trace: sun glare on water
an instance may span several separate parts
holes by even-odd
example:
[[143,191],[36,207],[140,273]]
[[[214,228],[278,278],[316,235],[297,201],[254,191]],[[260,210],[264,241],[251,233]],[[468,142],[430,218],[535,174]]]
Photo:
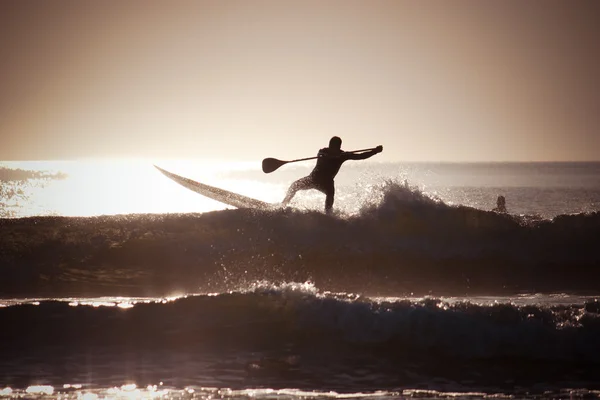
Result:
[[284,191],[280,186],[254,180],[255,174],[244,177],[244,172],[257,173],[260,167],[259,163],[225,162],[204,162],[189,160],[164,160],[120,159],[118,160],[106,160],[17,162],[3,163],[9,168],[65,174],[64,179],[46,179],[42,182],[27,181],[23,186],[24,198],[17,204],[20,209],[19,216],[46,215],[89,216],[136,213],[176,213],[203,212],[226,209],[231,207],[195,193],[171,180],[158,171],[153,164],[177,174],[202,183],[228,190],[267,202],[278,202]]

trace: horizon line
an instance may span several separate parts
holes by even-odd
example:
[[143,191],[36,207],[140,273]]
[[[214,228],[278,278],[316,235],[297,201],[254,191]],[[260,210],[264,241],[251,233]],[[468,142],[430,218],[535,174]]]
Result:
[[[170,162],[174,161],[187,162],[204,162],[227,163],[246,163],[259,162],[263,159],[247,160],[249,159],[240,160],[217,158],[204,158],[198,157],[194,158],[188,157],[141,157],[93,157],[71,158],[23,159],[0,159],[0,163],[39,162],[91,162],[112,161],[117,162],[130,161],[154,163],[159,162]],[[490,164],[495,163],[499,164],[546,163],[599,163],[600,159],[596,160],[393,160],[395,161],[387,160],[383,161],[375,160],[369,160],[370,163],[384,164],[387,163],[431,163],[454,164],[482,164],[486,163]]]

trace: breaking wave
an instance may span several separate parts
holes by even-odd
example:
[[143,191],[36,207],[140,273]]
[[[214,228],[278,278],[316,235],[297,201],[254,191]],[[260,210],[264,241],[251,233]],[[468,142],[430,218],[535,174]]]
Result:
[[[477,375],[482,389],[515,387],[506,381],[508,376],[525,383],[551,378],[551,387],[560,388],[567,380],[573,388],[583,381],[588,389],[598,385],[592,380],[600,370],[600,303],[590,298],[581,303],[548,306],[507,303],[478,304],[467,301],[451,301],[435,298],[409,299],[375,299],[352,294],[321,292],[310,284],[277,284],[261,283],[240,291],[208,295],[198,295],[169,300],[145,300],[122,307],[87,304],[82,300],[27,302],[0,308],[4,328],[0,332],[0,349],[3,355],[0,369],[18,370],[21,360],[41,358],[53,365],[51,373],[55,375],[68,368],[63,363],[80,365],[78,360],[86,359],[88,363],[107,363],[126,371],[128,358],[134,357],[139,368],[152,365],[152,370],[136,380],[160,379],[160,368],[179,362],[191,363],[179,373],[180,380],[187,377],[197,385],[212,383],[198,381],[199,370],[208,368],[201,360],[214,359],[225,364],[233,351],[236,358],[229,367],[247,377],[276,375],[279,385],[294,383],[292,387],[309,388],[301,382],[315,382],[317,375],[334,383],[336,374],[350,374],[342,386],[345,390],[382,389],[417,386],[421,380],[429,382],[429,388],[436,388],[434,376],[459,384]],[[360,376],[374,372],[384,376],[360,381]],[[225,373],[221,383],[236,388]],[[95,380],[102,376],[102,370],[95,367]],[[205,376],[216,376],[213,370]]]
[[550,220],[489,212],[462,206],[450,206],[404,184],[388,181],[356,216],[330,216],[317,212],[286,209],[273,211],[229,210],[197,214],[123,215],[82,218],[62,217],[38,217],[0,220],[0,292],[13,296],[106,295],[163,296],[171,293],[219,292],[236,289],[256,280],[267,280],[272,282],[311,281],[324,290],[393,295],[416,293],[455,294],[556,291],[597,291],[597,282],[600,277],[600,254],[596,248],[600,230],[600,213],[562,215]]

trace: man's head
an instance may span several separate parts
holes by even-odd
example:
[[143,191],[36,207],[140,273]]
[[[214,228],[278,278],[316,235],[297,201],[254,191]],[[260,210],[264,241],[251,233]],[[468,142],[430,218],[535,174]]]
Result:
[[340,137],[335,136],[331,138],[329,142],[329,148],[331,149],[340,150],[341,148],[342,141]]

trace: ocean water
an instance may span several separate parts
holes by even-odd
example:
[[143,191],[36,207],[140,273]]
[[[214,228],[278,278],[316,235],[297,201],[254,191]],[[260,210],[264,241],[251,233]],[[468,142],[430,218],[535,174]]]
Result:
[[[0,170],[0,398],[90,399],[111,398],[491,398],[600,398],[600,163],[383,164],[364,162],[345,165],[338,176],[335,215],[322,214],[324,195],[314,191],[299,193],[290,208],[266,211],[238,210],[204,198],[168,180],[146,160],[98,160],[92,161],[2,162]],[[180,175],[277,204],[291,182],[309,172],[310,164],[285,166],[270,175],[263,174],[255,163],[212,163],[168,160],[153,162]],[[498,195],[506,196],[508,214],[492,213]]]
[[[70,216],[90,216],[141,213],[205,212],[226,209],[221,203],[203,198],[167,179],[152,167],[153,163],[183,176],[273,203],[280,202],[292,181],[308,174],[313,166],[310,162],[287,165],[270,174],[263,173],[258,162],[204,162],[188,160],[124,160],[0,162],[0,217],[17,217],[51,215]],[[506,196],[509,213],[551,218],[564,214],[591,212],[600,210],[600,163],[377,163],[365,161],[345,164],[336,180],[336,210],[354,215],[367,203],[382,196],[381,186],[388,181],[406,183],[429,197],[439,199],[449,205],[461,205],[483,210],[494,209],[498,195]],[[323,207],[323,197],[317,190],[300,193],[292,205],[300,209],[318,210]]]

